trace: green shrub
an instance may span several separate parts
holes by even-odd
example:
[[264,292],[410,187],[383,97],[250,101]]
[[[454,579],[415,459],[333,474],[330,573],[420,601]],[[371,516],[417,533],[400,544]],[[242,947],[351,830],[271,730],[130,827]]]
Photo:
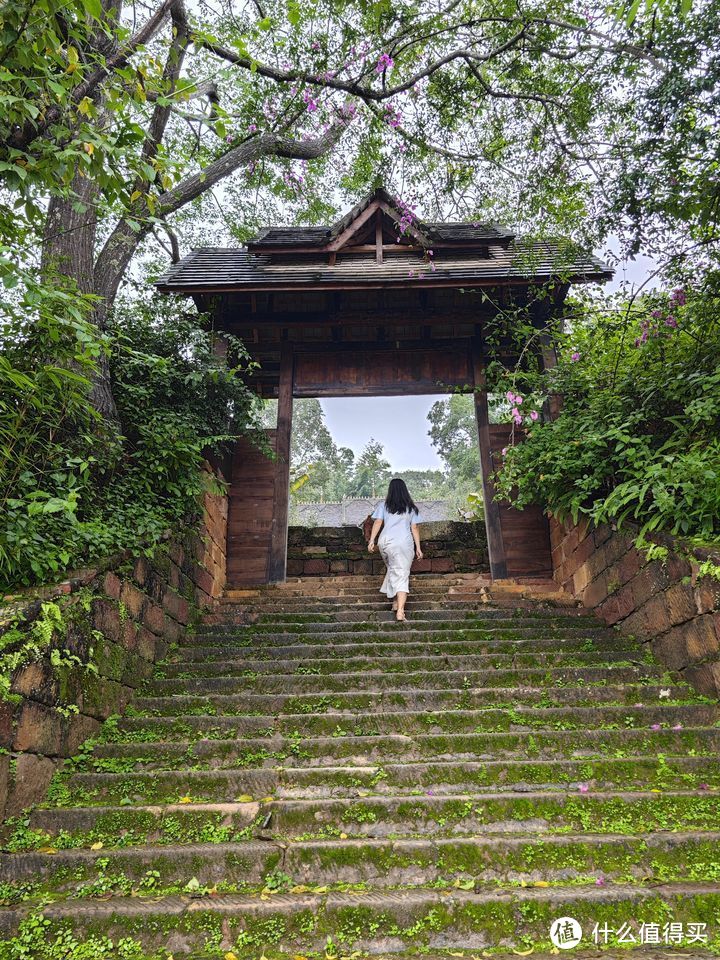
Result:
[[[82,305],[63,304],[64,309],[35,316],[31,325],[15,317],[2,331],[0,371],[0,586],[4,589],[48,581],[73,568],[91,562],[120,549],[152,549],[164,532],[194,520],[203,483],[200,467],[204,450],[221,447],[226,440],[254,424],[257,401],[240,375],[248,370],[248,357],[241,343],[231,339],[228,364],[214,355],[215,336],[200,326],[199,316],[172,312],[178,305],[158,300],[119,305],[103,336],[83,318]],[[102,353],[109,357],[112,388],[122,424],[122,435],[114,434],[94,411],[89,395],[91,378]]]

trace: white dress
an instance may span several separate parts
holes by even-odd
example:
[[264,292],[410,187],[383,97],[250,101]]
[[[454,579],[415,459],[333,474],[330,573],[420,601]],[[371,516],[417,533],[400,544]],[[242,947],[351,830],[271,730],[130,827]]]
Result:
[[409,593],[409,581],[410,569],[415,556],[415,547],[410,526],[423,522],[420,514],[413,511],[397,514],[389,513],[384,502],[380,502],[371,516],[374,520],[382,519],[384,523],[377,544],[387,568],[386,575],[379,591],[393,599],[398,592]]

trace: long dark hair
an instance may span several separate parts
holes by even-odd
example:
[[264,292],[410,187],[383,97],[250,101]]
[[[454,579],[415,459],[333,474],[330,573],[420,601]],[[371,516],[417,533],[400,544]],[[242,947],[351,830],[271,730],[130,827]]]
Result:
[[390,481],[387,495],[385,502],[386,509],[393,514],[400,514],[412,511],[419,513],[418,509],[411,497],[404,481],[398,478],[395,478]]

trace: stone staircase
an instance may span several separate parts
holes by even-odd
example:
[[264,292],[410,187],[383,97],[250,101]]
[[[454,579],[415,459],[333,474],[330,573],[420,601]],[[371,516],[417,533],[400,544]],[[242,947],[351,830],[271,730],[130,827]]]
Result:
[[[312,579],[228,594],[220,608],[168,655],[126,718],[107,722],[102,739],[84,750],[53,783],[48,802],[8,829],[0,862],[0,958],[146,957],[357,958],[362,956],[495,957],[558,955],[549,935],[557,918],[572,917],[582,925],[583,941],[568,956],[626,956],[624,937],[635,936],[637,957],[716,956],[720,945],[720,705],[699,696],[653,661],[644,648],[575,608],[548,583],[487,584],[477,576],[415,577],[406,624],[396,624],[377,590],[377,578]],[[36,937],[39,923],[48,944],[62,927],[78,953],[22,953],[17,945]],[[107,954],[87,948],[93,938],[111,937],[117,946]]]

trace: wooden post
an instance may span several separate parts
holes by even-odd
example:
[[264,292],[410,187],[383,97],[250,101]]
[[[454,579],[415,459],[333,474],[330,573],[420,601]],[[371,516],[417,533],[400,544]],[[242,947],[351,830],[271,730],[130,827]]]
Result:
[[494,499],[494,484],[492,478],[493,469],[490,442],[488,401],[487,396],[485,368],[479,344],[475,342],[473,346],[474,400],[479,446],[484,508],[490,568],[492,579],[502,579],[507,577],[507,565],[500,519],[499,505]]
[[291,446],[294,359],[291,343],[283,342],[281,346],[276,443],[276,464],[273,503],[273,513],[268,564],[268,582],[283,582],[286,578],[289,503],[290,450]]

